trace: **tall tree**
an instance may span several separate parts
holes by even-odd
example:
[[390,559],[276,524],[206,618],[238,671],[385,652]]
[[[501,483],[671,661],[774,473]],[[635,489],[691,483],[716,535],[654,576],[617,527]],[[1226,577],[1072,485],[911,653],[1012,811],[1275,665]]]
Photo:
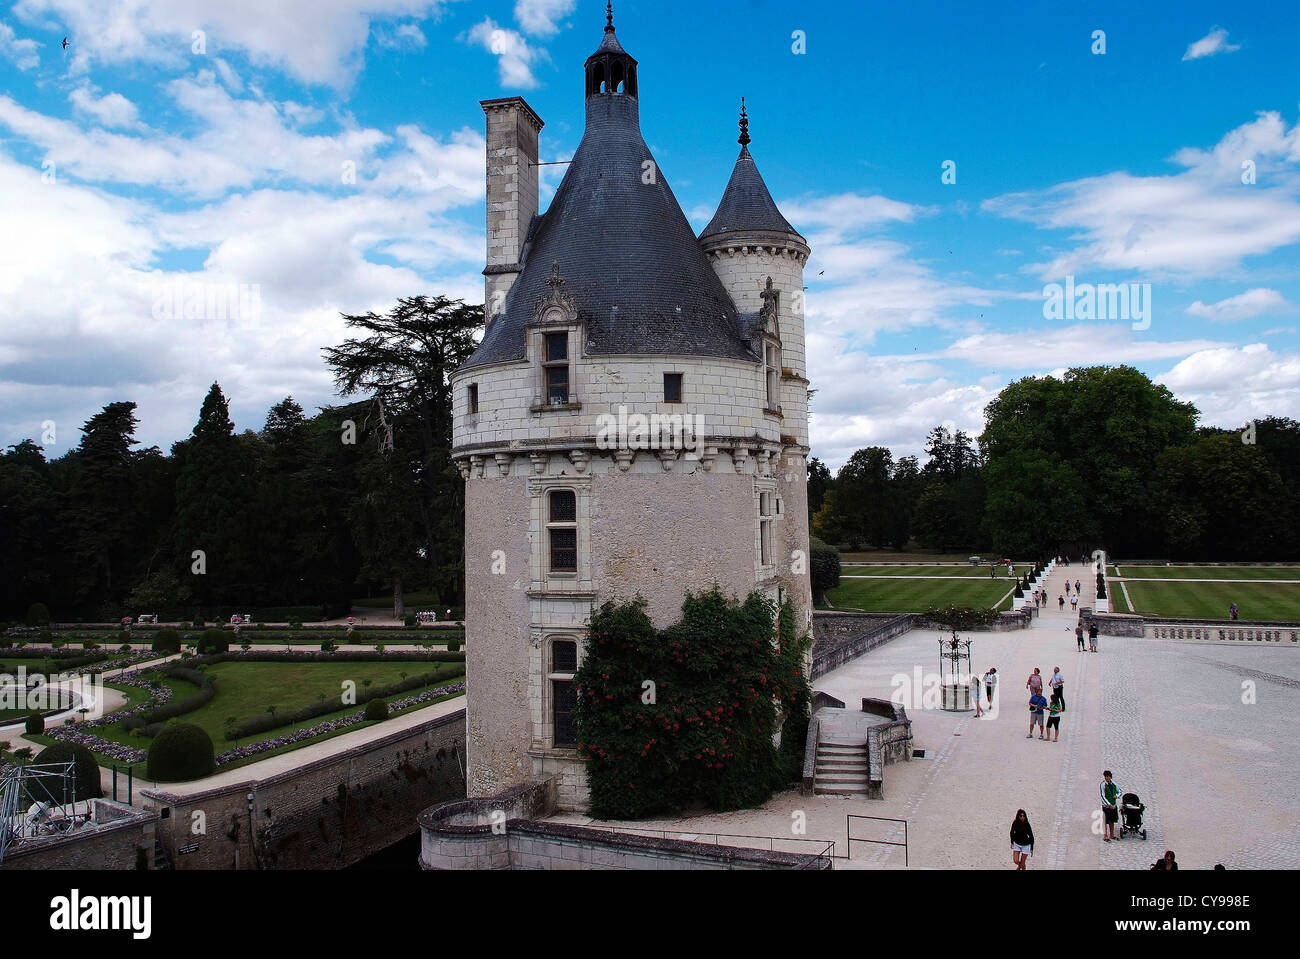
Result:
[[[483,307],[441,297],[402,298],[387,314],[344,315],[347,326],[361,334],[323,352],[341,396],[365,395],[373,398],[372,414],[365,426],[384,433],[386,449],[376,448],[373,455],[387,458],[385,467],[372,466],[359,474],[371,482],[367,492],[385,496],[388,482],[408,483],[416,488],[414,523],[418,524],[421,554],[427,578],[443,600],[463,595],[463,484],[451,460],[452,404],[449,375],[475,350],[474,332],[483,325]],[[381,538],[372,543],[397,542]]]

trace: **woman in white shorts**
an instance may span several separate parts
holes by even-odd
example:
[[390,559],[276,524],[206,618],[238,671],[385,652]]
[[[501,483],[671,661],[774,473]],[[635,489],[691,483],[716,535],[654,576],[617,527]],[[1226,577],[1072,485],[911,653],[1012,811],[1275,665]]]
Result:
[[1033,853],[1034,839],[1033,832],[1024,809],[1019,809],[1010,830],[1010,837],[1013,860],[1018,871],[1024,871],[1027,860]]

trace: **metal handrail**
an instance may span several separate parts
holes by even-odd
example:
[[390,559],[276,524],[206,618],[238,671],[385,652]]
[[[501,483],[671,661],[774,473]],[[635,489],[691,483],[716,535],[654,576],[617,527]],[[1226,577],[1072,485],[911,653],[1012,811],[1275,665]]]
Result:
[[[903,846],[905,854],[905,866],[910,866],[908,844],[908,827],[907,820],[884,817],[877,817],[854,814],[848,814],[846,820],[846,834],[848,842],[849,852],[848,859],[852,857],[852,845],[854,841],[893,846]],[[851,824],[853,819],[859,819],[890,822],[903,824],[904,841],[900,843],[882,840],[875,840],[852,837],[851,832]]]

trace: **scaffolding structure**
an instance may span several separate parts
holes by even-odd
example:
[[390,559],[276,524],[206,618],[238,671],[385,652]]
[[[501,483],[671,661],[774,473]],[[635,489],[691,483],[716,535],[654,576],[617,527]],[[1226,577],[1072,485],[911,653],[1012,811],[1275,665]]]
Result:
[[9,848],[31,840],[69,833],[90,817],[88,812],[76,813],[76,777],[75,762],[28,764],[20,763],[0,771],[0,866]]

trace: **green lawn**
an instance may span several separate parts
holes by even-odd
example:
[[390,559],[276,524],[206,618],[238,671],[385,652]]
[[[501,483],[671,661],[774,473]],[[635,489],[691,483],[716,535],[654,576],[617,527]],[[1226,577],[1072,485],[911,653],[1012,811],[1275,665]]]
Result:
[[1167,566],[1128,566],[1121,564],[1119,568],[1123,579],[1212,579],[1235,580],[1300,580],[1300,566],[1291,567]]
[[[832,608],[839,610],[856,610],[868,612],[921,612],[930,607],[954,604],[988,607],[996,603],[1011,589],[1012,583],[1006,579],[990,580],[985,578],[972,577],[963,579],[850,579],[841,577],[841,586],[828,591],[827,598]],[[1001,609],[1011,609],[1012,597],[1002,604]]]
[[1265,582],[1237,583],[1187,582],[1130,582],[1126,586],[1137,613],[1156,616],[1220,619],[1229,619],[1229,605],[1238,603],[1240,619],[1259,621],[1300,621],[1300,585],[1272,584]]
[[[842,576],[915,576],[977,578],[991,579],[988,564],[972,568],[968,565],[920,566],[912,565],[902,566],[858,565],[842,564]],[[996,579],[1006,579],[1010,584],[1016,578],[1008,574],[1005,567],[999,567]],[[1021,566],[1016,565],[1016,577],[1032,570],[1032,565]]]

